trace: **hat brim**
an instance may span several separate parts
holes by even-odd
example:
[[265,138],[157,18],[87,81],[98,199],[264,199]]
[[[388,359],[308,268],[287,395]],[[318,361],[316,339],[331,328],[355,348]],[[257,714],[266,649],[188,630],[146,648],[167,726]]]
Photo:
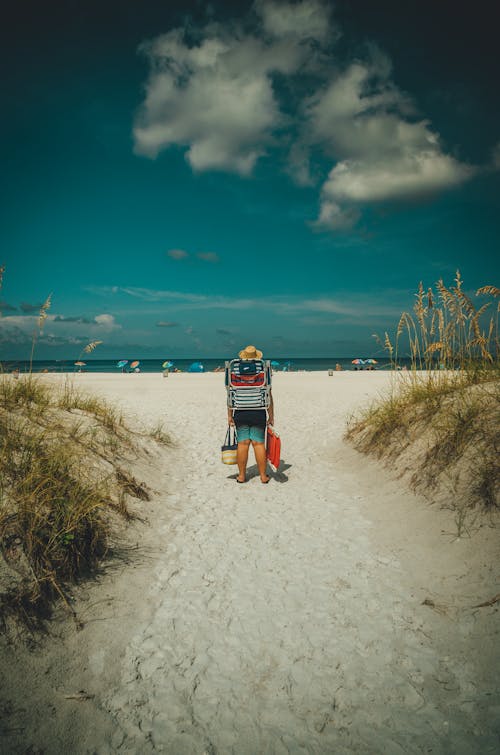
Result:
[[250,355],[244,350],[243,350],[239,352],[239,358],[244,360],[247,359],[261,359],[264,353],[258,350],[257,350]]

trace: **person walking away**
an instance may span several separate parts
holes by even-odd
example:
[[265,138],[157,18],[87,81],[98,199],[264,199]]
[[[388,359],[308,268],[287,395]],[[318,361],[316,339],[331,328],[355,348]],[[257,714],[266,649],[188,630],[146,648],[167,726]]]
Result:
[[[250,445],[252,445],[261,482],[266,485],[270,480],[266,470],[267,464],[265,441],[266,425],[274,425],[274,406],[272,392],[270,390],[270,402],[267,409],[233,409],[228,406],[228,422],[230,426],[236,426],[238,442],[237,455],[237,461],[239,473],[236,481],[241,484],[246,482],[246,471]],[[263,353],[250,345],[238,353],[241,360],[253,360],[262,359]]]

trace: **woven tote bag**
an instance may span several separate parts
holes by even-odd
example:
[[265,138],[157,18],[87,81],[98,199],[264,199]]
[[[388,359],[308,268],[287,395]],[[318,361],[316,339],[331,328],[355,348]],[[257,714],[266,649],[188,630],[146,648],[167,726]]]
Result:
[[228,426],[227,432],[225,438],[224,443],[221,448],[221,457],[222,463],[230,465],[237,464],[237,448],[238,446],[236,428],[233,426]]

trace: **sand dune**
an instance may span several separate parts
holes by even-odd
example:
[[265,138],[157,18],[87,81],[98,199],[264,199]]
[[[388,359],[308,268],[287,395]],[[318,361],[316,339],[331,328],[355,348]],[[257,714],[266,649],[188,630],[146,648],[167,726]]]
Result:
[[154,426],[161,420],[175,442],[154,474],[155,498],[143,507],[149,521],[133,525],[127,559],[113,564],[97,583],[80,589],[75,606],[84,629],[62,622],[33,651],[3,647],[5,679],[0,695],[5,724],[0,737],[0,749],[5,752],[86,753],[306,753],[496,753],[500,737],[498,606],[471,608],[498,593],[498,536],[489,526],[477,527],[471,539],[457,540],[452,516],[411,494],[390,472],[347,446],[341,439],[349,413],[386,387],[388,373],[280,373],[273,379],[277,426],[283,438],[283,463],[268,485],[261,485],[252,461],[247,485],[235,485],[236,468],[221,465],[219,449],[225,432],[225,394],[222,375],[75,375],[72,380],[115,401],[137,426]]

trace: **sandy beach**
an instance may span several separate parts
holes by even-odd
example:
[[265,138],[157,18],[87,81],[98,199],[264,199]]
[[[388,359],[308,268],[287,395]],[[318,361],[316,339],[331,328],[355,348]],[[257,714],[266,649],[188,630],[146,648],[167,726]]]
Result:
[[[500,592],[498,532],[487,517],[475,519],[469,537],[458,538],[453,514],[411,493],[392,470],[356,452],[342,440],[348,416],[386,388],[391,377],[387,372],[277,373],[273,379],[276,425],[282,436],[283,462],[268,486],[260,483],[251,452],[248,485],[235,485],[237,469],[220,463],[226,416],[223,375],[77,374],[69,379],[117,404],[134,428],[162,425],[174,442],[150,468],[138,464],[132,474],[151,483],[155,496],[143,505],[143,520],[131,524],[121,558],[110,562],[98,579],[77,589],[74,607],[81,627],[61,610],[49,633],[30,648],[2,639],[1,753],[170,753],[177,755],[316,753],[497,753],[500,746],[499,603],[475,608]],[[65,376],[46,375],[41,379],[60,382]]]

